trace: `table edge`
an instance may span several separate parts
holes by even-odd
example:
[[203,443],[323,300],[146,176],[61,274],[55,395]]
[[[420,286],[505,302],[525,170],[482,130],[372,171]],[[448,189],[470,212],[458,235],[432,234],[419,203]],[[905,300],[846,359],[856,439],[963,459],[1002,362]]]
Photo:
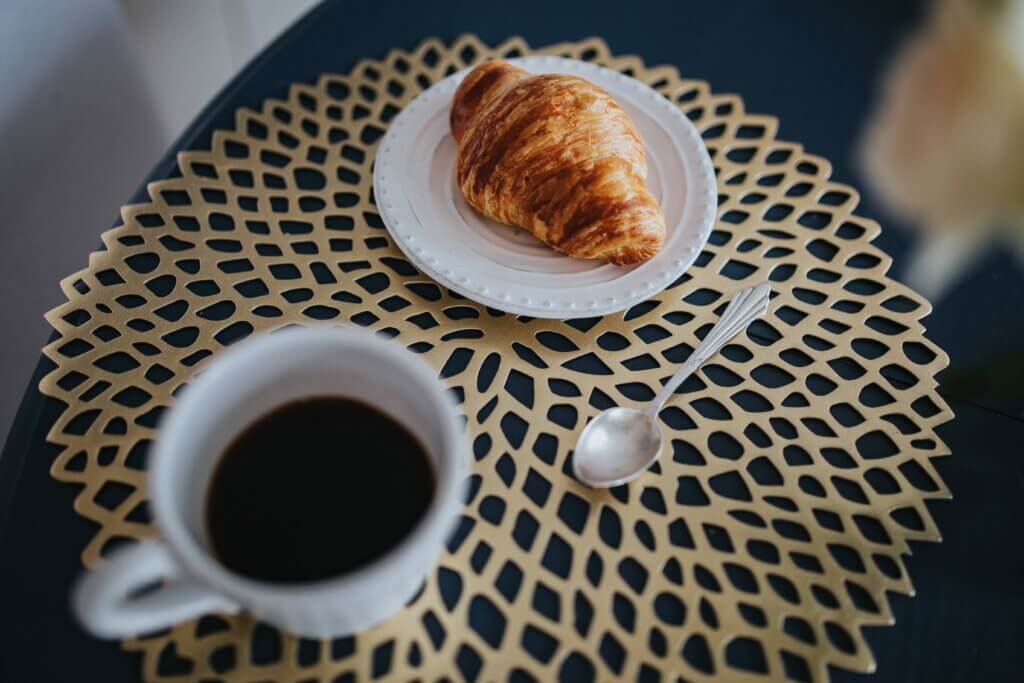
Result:
[[[316,20],[329,4],[323,0],[297,19],[266,47],[255,56],[218,91],[160,157],[143,180],[129,197],[128,204],[143,202],[149,198],[147,187],[152,182],[169,177],[177,165],[177,154],[192,148],[203,138],[202,132],[209,127],[211,134],[216,127],[210,124],[224,112],[224,108],[234,94],[241,89],[270,58],[300,36],[308,25]],[[39,429],[40,416],[46,403],[55,399],[43,395],[38,388],[41,379],[53,369],[53,364],[40,352],[39,359],[34,368],[0,452],[0,548],[4,544],[10,519],[29,445]],[[60,336],[52,330],[47,342],[52,342]],[[119,215],[110,227],[115,227],[122,222]]]

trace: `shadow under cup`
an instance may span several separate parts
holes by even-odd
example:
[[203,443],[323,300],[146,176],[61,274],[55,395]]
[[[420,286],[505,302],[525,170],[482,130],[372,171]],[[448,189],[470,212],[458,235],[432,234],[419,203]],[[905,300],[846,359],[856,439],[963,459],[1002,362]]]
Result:
[[[246,341],[228,351],[187,387],[160,430],[150,474],[150,489],[156,522],[164,541],[188,574],[271,623],[303,635],[326,636],[343,635],[370,626],[400,608],[419,588],[454,524],[461,502],[461,483],[465,473],[463,441],[455,405],[431,367],[398,344],[362,331],[333,328],[306,328],[281,331]],[[366,403],[401,423],[421,442],[437,479],[433,498],[415,527],[397,545],[367,564],[335,577],[307,583],[279,584],[258,581],[227,570],[214,556],[208,535],[206,509],[211,478],[230,443],[257,419],[294,400],[326,396],[346,397]],[[373,523],[371,518],[354,523]],[[354,520],[339,520],[339,526]]]

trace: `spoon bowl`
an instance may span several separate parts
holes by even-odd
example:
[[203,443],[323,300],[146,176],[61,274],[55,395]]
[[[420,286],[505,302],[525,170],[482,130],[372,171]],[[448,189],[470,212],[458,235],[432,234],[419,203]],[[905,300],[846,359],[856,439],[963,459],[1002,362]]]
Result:
[[642,473],[658,458],[662,445],[662,434],[654,415],[644,411],[631,408],[617,407],[602,412],[587,425],[579,437],[573,457],[573,467],[576,477],[587,485],[598,488],[614,487],[627,482]]

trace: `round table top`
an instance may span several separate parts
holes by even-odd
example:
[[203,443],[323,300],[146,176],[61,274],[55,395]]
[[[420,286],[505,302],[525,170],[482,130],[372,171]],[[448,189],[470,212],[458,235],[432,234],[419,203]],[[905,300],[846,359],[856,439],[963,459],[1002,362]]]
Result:
[[[771,16],[770,10],[724,3],[682,11],[674,5],[645,8],[611,6],[565,13],[542,20],[524,4],[500,18],[477,6],[439,13],[436,8],[401,10],[422,15],[395,22],[396,9],[383,2],[357,8],[328,1],[284,34],[223,90],[156,167],[146,182],[169,176],[177,150],[207,147],[212,130],[229,126],[235,110],[278,95],[293,81],[313,81],[324,71],[346,72],[361,56],[378,56],[393,45],[411,47],[428,34],[449,38],[467,29],[492,42],[518,33],[537,45],[590,35],[602,35],[616,52],[641,54],[648,64],[669,63],[714,84],[715,90],[742,92],[749,110],[779,114],[784,137],[797,139],[835,162],[837,181],[850,180],[849,147],[862,118],[881,62],[916,14],[913,5],[879,9],[826,7],[807,9],[798,17]],[[895,596],[892,605],[897,627],[869,630],[867,637],[879,666],[874,680],[1009,680],[1024,664],[1017,619],[1023,601],[1013,583],[1023,562],[1021,550],[1000,543],[1022,511],[1019,477],[1012,457],[1024,431],[1013,397],[975,395],[960,384],[944,395],[958,417],[939,432],[955,455],[937,466],[957,500],[930,506],[945,539],[941,545],[916,545],[908,566],[919,596],[913,600]],[[72,511],[73,490],[55,483],[47,473],[58,448],[46,443],[45,434],[61,412],[61,405],[40,395],[35,386],[52,365],[44,359],[36,370],[0,461],[0,588],[5,611],[0,669],[12,680],[73,680],[87,661],[91,679],[137,680],[138,661],[115,644],[93,641],[72,624],[66,609],[67,587],[81,566],[79,554],[95,529]],[[976,349],[989,350],[1024,337],[1019,321],[1002,322],[1004,303],[993,296],[995,279],[1018,277],[999,260],[965,289],[977,293],[977,303],[967,304],[963,290],[927,320],[929,336],[952,353],[951,373],[969,370]],[[909,243],[906,234],[887,226],[877,244],[899,260]],[[745,44],[757,60],[721,48],[730,43]],[[831,680],[855,680],[859,676],[836,670]],[[850,25],[868,26],[870,33],[846,31]],[[865,201],[857,213],[872,216],[873,208]],[[144,183],[132,201],[144,198]]]

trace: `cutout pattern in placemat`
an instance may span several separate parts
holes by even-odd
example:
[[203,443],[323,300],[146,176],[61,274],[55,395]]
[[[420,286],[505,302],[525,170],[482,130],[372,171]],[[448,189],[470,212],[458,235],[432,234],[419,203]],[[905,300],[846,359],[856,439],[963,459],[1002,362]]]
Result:
[[[828,664],[865,672],[875,666],[860,627],[893,623],[886,592],[911,593],[903,559],[911,541],[939,539],[924,501],[949,496],[931,461],[947,452],[933,430],[950,417],[933,380],[947,358],[923,336],[928,302],[885,276],[891,260],[871,244],[878,226],[851,213],[859,198],[851,188],[831,183],[829,163],[775,138],[776,120],[745,113],[739,97],[716,95],[668,67],[647,68],[637,57],[615,57],[597,38],[535,51],[596,61],[646,82],[680,106],[701,130],[716,165],[720,196],[719,224],[694,267],[662,294],[619,315],[565,322],[515,319],[453,295],[420,275],[394,247],[375,210],[370,176],[375,146],[395,112],[443,75],[488,57],[534,53],[518,38],[492,48],[467,35],[448,46],[436,40],[289,90],[287,98],[237,113],[235,129],[214,134],[211,150],[181,153],[180,176],[150,185],[151,202],[123,208],[123,225],[106,233],[88,268],[62,282],[68,301],[47,316],[61,337],[44,350],[58,367],[41,382],[43,392],[68,404],[48,438],[63,449],[51,468],[54,478],[80,486],[74,509],[98,527],[82,558],[90,566],[119,543],[151,534],[144,482],[147,450],[159,418],[179,389],[223,347],[252,334],[292,324],[333,322],[365,325],[423,355],[448,380],[465,413],[474,462],[463,520],[420,594],[406,610],[370,632],[329,642],[299,641],[246,617],[206,617],[124,645],[142,654],[145,681],[324,681],[462,678],[469,680],[826,680]],[[648,400],[712,325],[731,291],[768,277],[774,285],[773,309],[682,387],[662,416],[668,438],[660,463],[630,485],[610,491],[590,491],[569,476],[572,444],[586,420],[604,407]]]

